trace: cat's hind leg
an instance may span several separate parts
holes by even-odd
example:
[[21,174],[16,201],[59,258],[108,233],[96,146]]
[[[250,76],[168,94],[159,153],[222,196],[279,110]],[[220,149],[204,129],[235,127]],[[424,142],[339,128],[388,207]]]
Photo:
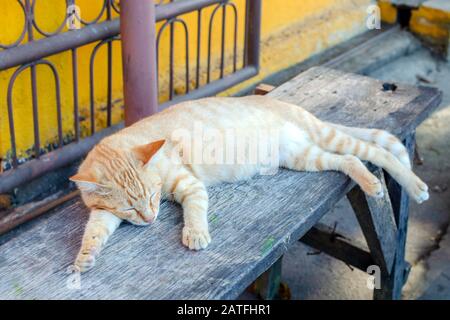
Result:
[[385,130],[373,129],[354,127],[349,127],[335,124],[331,123],[326,123],[329,125],[355,138],[374,143],[390,152],[397,157],[399,161],[409,169],[412,169],[412,166],[407,149],[399,139]]
[[428,189],[427,185],[418,177],[393,154],[385,149],[373,143],[361,140],[334,128],[328,125],[322,132],[319,141],[320,146],[326,150],[340,154],[347,155],[353,155],[362,160],[369,161],[377,166],[386,170],[408,193],[416,202],[421,203],[429,199]]
[[284,150],[286,155],[282,161],[282,166],[291,170],[304,171],[326,171],[330,170],[343,172],[350,177],[357,183],[358,183],[363,191],[370,196],[377,197],[383,197],[383,191],[381,183],[366,167],[358,158],[352,155],[341,155],[328,152],[317,146],[312,143],[310,144],[299,145],[293,150]]

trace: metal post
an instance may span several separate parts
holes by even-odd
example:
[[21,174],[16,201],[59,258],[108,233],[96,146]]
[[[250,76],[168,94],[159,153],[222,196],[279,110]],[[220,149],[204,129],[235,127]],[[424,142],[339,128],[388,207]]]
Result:
[[125,125],[130,125],[137,121],[158,111],[157,71],[156,70],[156,55],[155,6],[153,0],[128,0],[126,1],[121,1],[121,23],[120,28],[122,40],[123,77],[124,87],[125,115]]
[[260,33],[262,6],[261,0],[247,0],[246,7],[246,26],[245,43],[245,66],[253,66],[259,71],[260,45]]

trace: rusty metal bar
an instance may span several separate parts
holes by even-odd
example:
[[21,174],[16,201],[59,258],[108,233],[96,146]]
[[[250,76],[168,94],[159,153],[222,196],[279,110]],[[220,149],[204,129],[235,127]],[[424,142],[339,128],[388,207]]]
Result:
[[228,75],[223,78],[210,83],[203,86],[198,89],[191,91],[187,94],[178,96],[171,100],[159,105],[159,110],[163,110],[170,106],[184,101],[191,100],[199,99],[203,97],[212,96],[225,90],[233,86],[251,78],[258,74],[258,70],[253,66],[249,66],[235,72],[231,75]]
[[[190,12],[219,3],[223,2],[223,0],[191,0],[189,1],[180,1],[174,2],[157,7],[156,16],[156,21],[166,20],[171,18],[177,16]],[[255,0],[260,1],[262,0]]]
[[[110,45],[114,41],[119,40],[119,37],[114,37],[103,40],[96,45],[92,51],[89,64],[89,80],[90,86],[89,90],[90,94],[90,121],[91,135],[96,132],[95,105],[95,84],[94,65],[96,56],[100,48],[105,45]],[[107,88],[107,127],[111,126],[111,119],[112,93],[112,68],[108,61],[107,73],[108,71]],[[108,54],[107,58],[110,58],[109,54],[113,55],[110,51],[108,46]]]
[[157,59],[156,44],[155,17],[155,6],[153,0],[128,0],[121,2],[121,19],[122,54],[123,68],[124,90],[125,112],[125,124],[130,125],[146,116],[150,115],[158,111],[158,101],[157,80],[156,63]]
[[197,10],[197,50],[196,71],[196,88],[197,90],[200,86],[200,80],[201,60],[201,29],[202,23],[201,19],[202,15],[202,9]]
[[247,0],[246,23],[246,43],[245,66],[251,65],[259,70],[260,44],[260,33],[262,4],[261,0]]
[[108,73],[107,80],[107,125],[108,127],[112,125],[112,75],[113,71],[112,66],[112,42],[108,42],[107,45],[107,75]]
[[29,62],[69,50],[75,47],[80,47],[93,42],[113,37],[119,33],[120,24],[118,19],[88,26],[81,29],[62,33],[51,37],[38,40],[16,47],[6,50],[0,52],[0,70],[4,70],[12,67],[21,65]]
[[37,92],[36,67],[33,65],[31,65],[30,70],[31,87],[32,93],[32,107],[33,121],[34,143],[34,149],[35,157],[39,159],[40,153],[40,143],[39,120],[39,112],[38,107]]
[[171,20],[169,28],[170,30],[170,37],[169,66],[169,99],[172,100],[174,96],[174,35],[174,21]]
[[[190,89],[189,82],[190,84],[189,59],[189,33],[187,23],[182,19],[176,17],[167,21],[163,24],[159,30],[156,38],[157,58],[157,74],[159,74],[159,50],[161,37],[166,28],[169,27],[170,31],[169,52],[169,100],[173,99],[175,95],[174,84],[174,48],[175,50],[174,35],[175,35],[174,30],[175,24],[180,24],[183,28],[185,36],[185,79],[186,93],[189,93]],[[157,86],[159,90],[159,83]]]
[[186,21],[181,20],[182,24],[184,28],[185,34],[185,73],[186,89],[185,93],[188,94],[190,91],[190,77],[189,50],[189,33],[187,25],[185,22]]
[[211,53],[212,41],[212,29],[215,16],[217,12],[223,5],[223,3],[219,3],[214,9],[210,17],[208,31],[208,46],[207,65],[207,69],[206,75],[207,77],[206,82],[208,85],[211,81],[211,59],[212,51]]
[[238,12],[236,7],[235,4],[231,3],[228,3],[231,8],[233,9],[234,15],[234,36],[233,55],[233,72],[236,72],[237,68],[237,52],[238,32]]
[[[15,168],[19,165],[17,157],[16,142],[14,123],[13,108],[12,95],[14,84],[17,78],[22,72],[28,68],[34,71],[37,65],[45,65],[49,67],[54,75],[56,95],[57,120],[58,134],[58,141],[60,148],[62,145],[62,118],[60,98],[60,81],[55,66],[50,62],[46,60],[39,60],[22,66],[15,71],[12,76],[8,85],[7,94],[7,104],[11,143],[13,166]],[[39,158],[36,153],[39,155],[40,148],[36,149],[36,141],[39,141],[39,131],[37,126],[38,124],[38,119],[37,108],[35,108],[35,102],[33,102],[33,121],[35,125],[34,131],[35,135],[35,158]],[[37,94],[33,88],[35,88],[35,82],[32,81],[32,90],[33,100],[37,98]],[[38,148],[39,144],[37,144]]]
[[[112,71],[113,73],[112,66],[112,56],[113,52],[112,43],[110,40],[107,44],[107,75],[108,73],[107,80],[107,125],[109,128],[112,124]],[[106,5],[107,19],[107,20],[111,20],[111,16],[112,12],[111,11],[112,7],[111,6],[111,2],[108,0]]]
[[56,103],[56,119],[57,123],[58,139],[58,147],[62,147],[63,145],[63,139],[62,118],[61,102],[60,91],[60,81],[58,73],[55,66],[50,62],[46,60],[41,60],[37,62],[37,63],[48,66],[53,74],[55,83]]
[[80,138],[80,133],[79,112],[78,91],[78,70],[77,53],[77,49],[73,47],[72,52],[72,61],[73,83],[73,94],[74,116],[74,127],[75,141],[79,142]]
[[226,5],[223,5],[222,8],[222,26],[221,45],[221,49],[220,68],[220,76],[221,80],[224,76],[225,60],[225,48],[226,28]]
[[[36,68],[33,63],[30,68],[31,91],[32,93],[32,108],[33,120],[34,142],[34,149],[35,157],[39,159],[40,153],[40,144],[39,121],[39,115],[37,95]],[[33,27],[33,20],[31,19],[30,14],[34,8],[34,4],[35,3],[31,4],[30,0],[25,0],[25,6],[27,14],[27,21],[28,19],[27,27],[28,41],[31,42],[34,40]]]
[[[8,117],[10,136],[12,163],[13,168],[18,168],[18,162],[17,151],[15,131],[14,118],[12,103],[12,95],[13,87],[15,80],[22,70],[26,68],[26,66],[22,66],[22,67],[16,70],[13,74],[8,85],[7,94],[7,103]],[[3,174],[0,176],[3,177]]]

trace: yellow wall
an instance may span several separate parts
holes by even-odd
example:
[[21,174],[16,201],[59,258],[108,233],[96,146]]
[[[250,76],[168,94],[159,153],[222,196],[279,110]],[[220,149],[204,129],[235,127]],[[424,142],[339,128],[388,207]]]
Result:
[[380,8],[382,21],[386,22],[387,23],[392,24],[396,23],[397,19],[397,9],[396,7],[392,5],[390,0],[378,0],[378,5]]
[[417,10],[413,12],[410,24],[410,27],[412,31],[424,37],[433,43],[443,45],[446,49],[450,40],[450,12],[442,8],[437,8],[429,6],[426,3]]
[[[261,70],[258,76],[222,94],[229,95],[269,75],[306,59],[365,30],[366,8],[374,1],[370,0],[263,0],[261,58]],[[26,156],[25,151],[33,146],[33,129],[31,113],[30,82],[29,72],[25,71],[18,79],[14,88],[13,100],[17,142],[21,156]],[[57,133],[56,122],[54,81],[49,70],[44,67],[38,67],[38,91],[39,115],[42,145],[53,141]],[[70,51],[48,58],[55,64],[59,72],[61,85],[61,100],[63,108],[63,127],[66,135],[73,134],[73,89]],[[82,121],[83,135],[87,134],[89,125],[89,57],[94,45],[88,45],[78,50],[79,74],[79,93],[80,115],[87,120]],[[23,15],[15,1],[0,0],[0,43],[9,43],[20,34],[20,29],[23,24]],[[106,48],[102,48],[97,57],[95,67],[95,82],[97,114],[96,121],[98,129],[104,127],[106,119],[105,105],[106,89]],[[47,31],[53,30],[62,22],[65,0],[37,1],[36,18],[39,25]],[[13,70],[0,71],[0,156],[5,156],[10,148],[9,128],[7,120],[6,89]],[[113,117],[115,123],[122,119],[121,89],[122,81],[121,59],[119,43],[114,43],[113,59]],[[182,27],[176,26],[175,56],[176,74],[175,78],[176,92],[184,92],[185,45]],[[160,65],[160,91],[161,101],[168,98],[168,43],[169,35],[167,30],[161,38]],[[190,27],[190,45],[191,87],[195,86],[196,36],[197,14],[191,13],[183,17]],[[207,27],[212,7],[204,11],[202,23],[202,44],[201,51],[202,63],[201,84],[206,80]],[[233,15],[227,10],[226,65],[226,72],[230,72],[233,37]],[[78,0],[83,18],[87,20],[95,17],[99,11],[101,1]],[[213,48],[213,66],[216,70],[219,62],[221,14],[219,12],[215,21]],[[245,0],[234,0],[239,10],[238,23],[238,43],[242,44]],[[238,67],[242,65],[242,55],[243,47],[239,47]],[[212,79],[219,75],[215,72]]]
[[[413,10],[409,25],[410,30],[423,38],[433,45],[437,45],[449,52],[448,48],[450,40],[450,11],[446,5],[447,0],[440,0],[436,1],[426,1],[419,5],[419,7]],[[391,4],[392,0],[378,0],[382,15],[382,21],[389,23],[395,23],[397,19],[397,8]]]
[[[15,83],[13,93],[13,104],[17,147],[18,145],[19,156],[25,157],[33,153],[29,152],[34,140],[31,96],[30,73],[27,69],[18,78]],[[57,133],[55,87],[55,82],[49,68],[45,66],[37,66],[37,86],[41,145],[44,147],[55,140]],[[66,137],[74,134],[72,65],[71,52],[66,52],[46,58],[53,63],[58,70],[61,89],[61,100],[64,132]],[[23,27],[24,19],[22,11],[16,1],[0,0],[0,43],[7,44],[17,39]],[[47,32],[55,31],[63,21],[65,9],[65,1],[61,0],[36,1],[36,22],[40,28]],[[89,113],[89,59],[94,45],[89,45],[78,49],[79,102],[80,108],[80,116],[88,119]],[[0,157],[4,157],[10,149],[10,142],[6,97],[9,80],[16,68],[0,71]],[[105,105],[107,84],[106,80],[106,46],[98,52],[95,65],[95,87],[98,116],[97,120],[99,128],[106,123],[106,113],[99,110]],[[122,98],[121,89],[122,77],[120,47],[115,42],[113,58],[114,62],[113,101]],[[84,0],[78,0],[83,19],[88,20],[94,19],[100,10],[100,1]],[[120,104],[116,103],[113,114],[116,122],[120,120],[121,116]],[[85,135],[89,126],[89,120],[82,122],[83,131]],[[44,37],[35,31],[35,39]]]

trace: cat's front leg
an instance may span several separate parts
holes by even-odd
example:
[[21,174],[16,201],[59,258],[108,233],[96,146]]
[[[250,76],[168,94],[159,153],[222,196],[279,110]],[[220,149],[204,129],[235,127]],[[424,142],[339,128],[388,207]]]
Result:
[[208,195],[204,184],[193,176],[189,174],[178,176],[174,181],[171,190],[176,201],[181,204],[183,209],[184,223],[182,234],[182,243],[191,250],[198,250],[206,248],[211,241],[211,239],[208,228],[207,214],[208,206]]
[[81,247],[74,264],[76,269],[81,272],[84,272],[92,268],[95,264],[95,260],[98,255],[110,236],[117,228],[120,224],[122,220],[110,212],[103,210],[94,210],[90,213],[90,217],[87,223],[83,237]]

